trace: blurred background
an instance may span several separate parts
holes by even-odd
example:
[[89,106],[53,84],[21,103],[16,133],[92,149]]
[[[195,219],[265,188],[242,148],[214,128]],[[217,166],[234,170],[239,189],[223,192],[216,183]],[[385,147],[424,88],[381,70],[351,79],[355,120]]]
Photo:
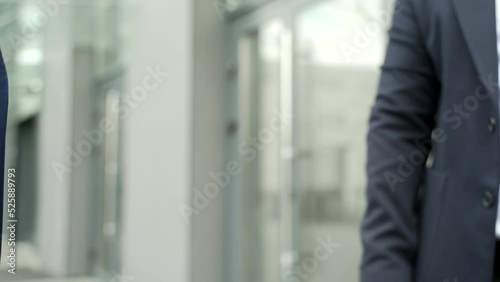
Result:
[[238,282],[357,281],[361,250],[358,227],[364,208],[366,136],[369,111],[373,102],[394,5],[392,0],[0,0],[0,44],[9,75],[10,99],[5,169],[16,168],[16,275],[9,274],[6,217],[4,221],[0,281],[37,281]]

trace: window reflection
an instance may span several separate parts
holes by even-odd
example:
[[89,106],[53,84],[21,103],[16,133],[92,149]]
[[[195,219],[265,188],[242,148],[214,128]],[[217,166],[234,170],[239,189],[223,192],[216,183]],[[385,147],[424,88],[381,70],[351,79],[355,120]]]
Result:
[[[120,245],[120,208],[121,194],[120,169],[120,120],[110,114],[110,107],[119,103],[123,94],[123,73],[126,49],[124,19],[127,3],[121,0],[99,1],[45,1],[24,0],[20,1],[0,1],[0,47],[7,66],[9,79],[9,111],[6,148],[6,168],[16,168],[18,180],[16,197],[18,222],[17,235],[17,255],[20,259],[17,267],[22,279],[52,276],[58,273],[84,275],[99,275],[110,281],[106,276],[119,271]],[[93,131],[103,119],[111,120],[118,129],[103,138],[105,144],[93,147],[92,153],[84,156],[82,164],[72,167],[70,180],[51,183],[48,179],[58,173],[52,168],[56,159],[59,141],[68,139],[68,150],[76,148],[80,141],[88,141],[83,133]],[[44,241],[42,236],[53,232],[45,232],[51,224],[59,228],[57,235],[63,234],[69,238],[67,242],[57,239]],[[59,264],[58,256],[51,253],[61,245],[67,249],[63,255],[65,264]],[[58,220],[58,207],[66,205],[72,208],[69,213],[61,217],[69,220]],[[69,196],[58,201],[42,192],[47,191]],[[0,281],[10,281],[13,276],[5,271],[0,274]],[[54,192],[55,187],[65,187],[67,190]],[[64,122],[67,128],[58,123],[61,118]],[[54,118],[53,124],[43,123]],[[4,235],[3,250],[7,249]]]
[[296,145],[300,153],[297,162],[300,216],[298,222],[299,259],[295,270],[304,272],[303,263],[312,256],[320,241],[331,241],[338,245],[325,262],[319,263],[315,272],[307,273],[310,277],[309,281],[356,281],[361,249],[359,237],[359,223],[364,207],[364,191],[366,182],[364,168],[366,151],[365,138],[370,107],[373,102],[379,74],[378,68],[382,64],[386,42],[386,29],[388,25],[385,16],[391,9],[387,1],[340,1],[321,2],[300,12],[296,20],[298,57],[295,65],[297,74],[297,110]]
[[[240,143],[266,129],[266,122],[272,117],[273,109],[283,109],[290,106],[294,115],[292,122],[283,131],[277,132],[277,140],[269,143],[257,152],[255,161],[244,164],[241,185],[242,222],[238,222],[241,234],[240,264],[242,281],[356,281],[361,252],[358,226],[364,209],[366,136],[370,108],[373,102],[387,39],[386,33],[392,13],[391,1],[337,0],[311,2],[301,6],[282,7],[277,18],[260,20],[257,28],[253,25],[239,35],[239,62],[238,89],[240,120]],[[285,33],[293,31],[293,64],[287,64]],[[315,249],[329,243],[332,249],[327,249],[327,259],[315,260]],[[293,81],[288,81],[287,73],[293,73]],[[288,88],[293,88],[289,95],[284,94]],[[261,15],[256,11],[255,20]]]
[[[269,129],[269,122],[279,108],[280,100],[277,94],[280,90],[280,36],[284,24],[279,20],[272,20],[265,23],[256,30],[252,30],[245,34],[239,42],[240,87],[241,128],[240,132],[241,160],[243,171],[241,183],[243,189],[242,196],[243,201],[242,248],[242,281],[279,281],[280,229],[279,204],[279,154],[280,146],[278,132],[271,131],[263,138],[264,129]],[[255,154],[246,154],[251,150]]]

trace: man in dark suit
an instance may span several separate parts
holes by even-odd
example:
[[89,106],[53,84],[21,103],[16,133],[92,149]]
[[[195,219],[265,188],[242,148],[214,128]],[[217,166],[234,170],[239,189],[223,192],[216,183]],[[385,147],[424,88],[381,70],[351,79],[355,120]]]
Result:
[[[5,156],[5,147],[6,129],[7,123],[8,101],[8,81],[6,68],[2,53],[0,52],[0,187],[4,188],[4,176],[5,170],[4,166]],[[3,224],[1,224],[3,216],[3,209],[4,211],[3,202],[3,189],[0,189],[0,225],[3,231]],[[0,232],[0,242],[2,237]],[[1,252],[1,243],[0,245],[0,254]]]
[[363,258],[361,266],[361,281],[366,282],[440,282],[444,281],[489,282],[498,280],[498,239],[500,235],[500,224],[496,233],[500,175],[500,149],[498,71],[499,67],[496,22],[497,15],[495,0],[399,0],[393,19],[386,59],[383,65],[377,98],[372,110],[368,137],[367,192],[368,205],[362,225]]

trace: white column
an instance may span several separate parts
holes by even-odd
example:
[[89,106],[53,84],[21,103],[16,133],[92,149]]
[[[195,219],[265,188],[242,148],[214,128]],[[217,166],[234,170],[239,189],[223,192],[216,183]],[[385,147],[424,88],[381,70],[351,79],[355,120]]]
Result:
[[[123,163],[124,167],[123,261],[126,274],[134,277],[134,281],[183,282],[190,281],[190,255],[191,227],[185,223],[178,210],[178,204],[189,201],[192,178],[192,84],[193,14],[192,1],[162,0],[136,0],[131,2],[130,32],[131,45],[126,92],[129,98],[124,104],[129,110],[129,116],[124,113],[122,121],[124,125]],[[141,89],[146,89],[146,94],[140,94]],[[170,77],[165,77],[164,72],[169,72]]]
[[39,176],[39,184],[37,218],[37,231],[36,238],[43,271],[56,276],[65,275],[68,268],[68,261],[70,234],[69,224],[70,210],[69,204],[71,183],[71,173],[63,173],[57,174],[54,170],[53,164],[60,164],[67,165],[68,148],[72,146],[72,120],[73,66],[72,25],[67,23],[72,23],[71,8],[61,8],[59,14],[51,19],[49,24],[45,28],[46,33],[45,82],[45,95],[39,120],[39,132],[44,133],[39,135],[39,156],[38,160]]

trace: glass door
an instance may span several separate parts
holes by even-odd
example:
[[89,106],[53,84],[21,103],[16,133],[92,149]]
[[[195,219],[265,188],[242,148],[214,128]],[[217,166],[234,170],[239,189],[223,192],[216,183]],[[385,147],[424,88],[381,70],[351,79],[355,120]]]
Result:
[[319,1],[296,0],[274,2],[231,22],[228,100],[230,124],[236,133],[229,137],[229,159],[238,160],[241,170],[228,193],[227,204],[231,211],[227,221],[229,238],[226,254],[226,281],[261,282],[332,281],[357,281],[361,252],[359,233],[361,216],[364,210],[366,137],[370,108],[374,99],[387,39],[386,32],[392,18],[393,0],[341,0]]
[[238,131],[232,142],[230,155],[232,159],[237,160],[242,172],[234,183],[229,202],[235,215],[230,218],[230,232],[234,248],[226,250],[228,275],[226,279],[230,281],[282,281],[282,272],[292,267],[296,254],[293,237],[292,196],[291,188],[292,168],[291,158],[293,121],[292,117],[292,39],[286,14],[274,15],[255,22],[242,24],[235,27],[232,45],[236,48],[232,80],[233,88],[229,98],[237,109],[231,118],[237,126]]
[[102,128],[101,124],[105,121],[107,128],[106,132],[102,132],[103,139],[96,148],[93,160],[94,176],[92,212],[93,224],[97,229],[93,236],[95,261],[93,261],[94,269],[99,277],[105,280],[112,279],[122,273],[120,268],[121,212],[122,192],[121,173],[121,125],[120,112],[116,110],[122,104],[123,90],[123,69],[119,68],[116,72],[110,74],[99,81],[96,86],[95,123],[95,128]]
[[389,25],[392,12],[390,1],[380,0],[365,0],[348,1],[318,1],[299,10],[295,13],[296,51],[295,71],[296,75],[295,96],[297,103],[297,119],[295,144],[299,156],[296,160],[297,184],[300,197],[300,218],[297,223],[300,246],[300,259],[296,269],[300,282],[306,279],[311,282],[332,281],[357,281],[361,254],[360,222],[365,206],[365,187],[366,138],[370,109],[375,97],[380,65],[383,61],[387,38],[386,31]]

